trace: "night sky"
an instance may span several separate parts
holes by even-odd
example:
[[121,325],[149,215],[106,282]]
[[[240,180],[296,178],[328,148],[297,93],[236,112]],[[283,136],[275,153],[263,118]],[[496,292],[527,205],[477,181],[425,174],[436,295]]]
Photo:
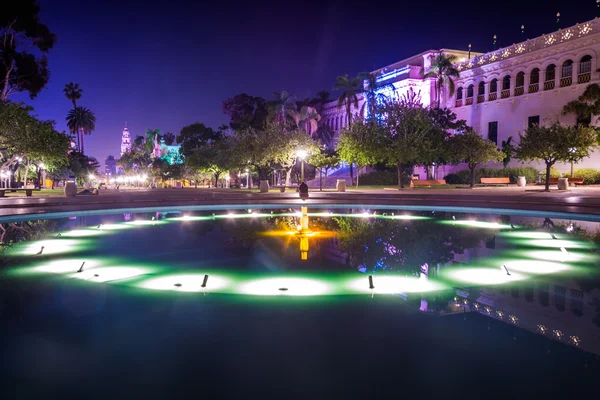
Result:
[[20,95],[12,100],[23,100],[34,107],[40,118],[56,120],[58,130],[66,130],[65,117],[72,105],[61,92],[67,82],[79,83],[84,92],[78,104],[93,109],[97,118],[96,132],[86,138],[86,152],[102,161],[109,153],[119,157],[121,131],[126,121],[133,137],[143,134],[147,127],[177,134],[183,126],[198,121],[216,128],[229,120],[221,111],[221,100],[242,92],[271,99],[273,91],[286,90],[300,98],[310,97],[320,90],[330,90],[337,75],[375,69],[430,49],[447,48],[466,49],[470,42],[474,51],[489,51],[493,49],[492,36],[497,33],[499,48],[521,41],[520,25],[525,24],[526,39],[556,30],[556,12],[560,11],[562,28],[591,19],[597,15],[595,0],[551,1],[512,0],[499,2],[447,0],[443,1],[396,1],[391,8],[387,1],[335,2],[288,1],[268,2],[254,1],[234,2],[222,0],[213,2],[172,0],[163,2],[124,0],[117,1],[41,0],[41,19],[57,36],[57,43],[49,54],[50,83],[35,100]]

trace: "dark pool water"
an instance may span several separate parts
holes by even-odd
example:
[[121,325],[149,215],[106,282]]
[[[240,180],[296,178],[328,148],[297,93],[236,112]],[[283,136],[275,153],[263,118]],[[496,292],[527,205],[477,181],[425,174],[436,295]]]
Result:
[[537,217],[382,209],[306,209],[285,208],[113,214],[1,223],[4,245],[0,257],[0,392],[4,398],[122,398],[153,397],[261,398],[452,397],[480,398],[491,394],[520,398],[568,396],[593,393],[600,368],[600,272],[597,222]]

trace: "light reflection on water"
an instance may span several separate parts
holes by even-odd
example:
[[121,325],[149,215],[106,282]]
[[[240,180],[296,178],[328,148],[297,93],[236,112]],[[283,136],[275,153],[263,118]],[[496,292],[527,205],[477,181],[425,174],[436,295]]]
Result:
[[[51,274],[91,284],[105,284],[138,288],[140,296],[162,291],[174,294],[215,293],[253,297],[273,296],[280,297],[375,296],[397,295],[402,299],[418,298],[419,312],[443,315],[470,310],[540,333],[538,326],[548,326],[550,331],[559,330],[574,345],[600,354],[598,339],[600,308],[592,301],[600,290],[598,245],[593,241],[598,229],[598,223],[487,215],[465,215],[454,213],[413,212],[369,209],[342,210],[254,210],[154,213],[84,217],[72,220],[33,223],[30,237],[21,229],[14,229],[15,244],[4,250],[10,273],[16,276]],[[576,315],[579,324],[561,325]]]

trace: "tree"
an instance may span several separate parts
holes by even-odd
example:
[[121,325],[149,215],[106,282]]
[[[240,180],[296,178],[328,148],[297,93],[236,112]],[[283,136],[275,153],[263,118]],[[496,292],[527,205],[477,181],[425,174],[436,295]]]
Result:
[[378,111],[385,102],[391,99],[383,92],[390,91],[395,92],[395,88],[393,84],[389,83],[382,83],[377,80],[381,74],[363,73],[362,77],[364,80],[364,95],[366,100],[365,104],[368,108],[369,114],[368,118],[370,122],[375,123],[377,122]]
[[546,171],[545,190],[549,192],[550,171],[551,167],[557,162],[577,162],[589,156],[593,148],[597,146],[597,134],[593,128],[581,126],[562,126],[557,120],[549,126],[543,126],[535,124],[530,127],[524,132],[519,134],[520,140],[516,153],[517,157],[523,161],[534,160],[542,160],[546,165]]
[[[352,115],[351,108],[354,104],[354,108],[358,108],[358,96],[363,90],[363,83],[361,75],[351,78],[347,74],[342,76],[337,76],[335,85],[333,86],[333,90],[340,90],[342,91],[338,99],[338,108],[345,107],[348,120],[348,128],[352,128]],[[350,166],[351,184],[353,184],[353,167],[351,162]]]
[[298,120],[299,122],[298,126],[305,131],[307,135],[311,136],[316,135],[318,128],[318,123],[321,119],[321,116],[317,112],[315,108],[308,106],[303,106],[298,116]]
[[231,150],[235,148],[234,142],[235,138],[231,137],[224,137],[220,140],[217,140],[206,144],[199,148],[194,150],[192,154],[186,159],[186,164],[191,168],[206,173],[210,173],[217,187],[220,176],[224,173],[236,168],[239,161],[236,154]]
[[155,157],[154,153],[155,145],[160,141],[161,131],[158,129],[153,129],[147,128],[145,132],[145,138],[144,143],[145,151],[150,154],[151,158]]
[[403,175],[408,171],[412,171],[415,165],[430,165],[439,161],[444,152],[446,140],[448,133],[440,126],[439,122],[433,119],[429,111],[420,104],[418,94],[412,92],[397,100],[387,101],[382,109],[385,129],[381,131],[382,135],[377,142],[377,161],[385,163],[391,166],[396,166],[398,174],[399,188],[403,188]]
[[64,134],[56,131],[52,123],[41,121],[31,114],[33,108],[9,102],[8,104],[0,104],[0,168],[8,167],[15,171],[22,163],[27,164],[41,162],[46,163],[50,168],[65,164],[70,142],[68,137]]
[[79,149],[83,154],[84,150],[84,135],[89,135],[95,130],[96,118],[93,112],[89,109],[85,107],[74,107],[68,114],[66,118],[68,127],[71,133],[74,133],[80,135],[80,147]]
[[250,128],[259,129],[264,127],[266,122],[268,113],[265,98],[250,96],[244,92],[231,98],[224,100],[222,104],[222,111],[230,117],[230,127],[236,130],[238,130]]
[[74,108],[77,107],[76,102],[77,100],[81,98],[82,94],[82,89],[79,88],[79,84],[76,84],[71,82],[71,83],[66,84],[64,89],[63,90],[63,94],[64,92],[66,98],[72,102]]
[[[55,43],[56,37],[45,24],[41,23],[39,18],[40,6],[36,0],[19,0],[4,6],[0,15],[0,86],[1,90],[0,98],[3,103],[7,102],[9,96],[21,92],[27,92],[33,100],[49,81],[49,73],[46,55]],[[42,55],[36,56],[32,49],[36,49]]]
[[455,164],[466,163],[470,171],[470,187],[474,187],[475,181],[475,170],[478,165],[490,162],[501,162],[506,155],[498,150],[495,143],[487,139],[485,139],[472,129],[468,128],[464,133],[455,135],[449,139],[448,143],[450,158]]
[[198,149],[204,145],[213,141],[220,139],[221,133],[212,129],[212,128],[206,126],[202,123],[197,122],[182,128],[176,139],[177,144],[181,144],[180,152],[186,157],[192,154],[194,150]]
[[600,85],[596,84],[592,84],[587,86],[583,94],[577,99],[566,104],[563,109],[563,115],[571,114],[575,114],[577,118],[577,124],[580,124],[584,126],[590,126],[592,121],[592,117],[600,115]]
[[170,146],[174,144],[175,142],[175,135],[172,133],[170,132],[166,132],[162,137],[166,145]]
[[86,156],[83,152],[75,151],[69,152],[69,166],[70,170],[74,172],[76,178],[79,184],[81,184],[88,178],[90,174],[96,174],[97,170],[100,166],[98,162],[95,158]]
[[312,155],[309,160],[310,164],[314,165],[315,167],[319,169],[319,188],[321,192],[323,188],[323,175],[325,182],[325,186],[327,186],[327,176],[329,169],[330,169],[338,165],[340,161],[340,158],[336,151],[330,149],[326,148],[321,148],[319,152]]
[[501,148],[502,152],[506,155],[502,161],[503,163],[503,167],[506,169],[508,166],[515,151],[515,147],[512,143],[512,136],[509,136],[506,141],[502,141],[501,143],[502,149]]
[[[378,145],[379,140],[385,136],[384,129],[381,125],[372,124],[359,120],[349,128],[342,130],[339,137],[338,150],[340,160],[344,161],[350,164],[355,163],[359,166],[370,165],[375,164],[381,157],[381,150]],[[357,187],[358,185],[358,176],[357,178]]]
[[447,87],[447,97],[451,97],[454,95],[455,87],[454,79],[459,78],[459,71],[454,66],[457,57],[453,55],[446,55],[440,52],[436,55],[430,55],[430,66],[427,72],[423,71],[424,78],[434,78],[435,80],[436,95],[437,101],[437,108],[440,108],[442,93]]
[[280,92],[274,92],[275,100],[268,103],[268,108],[269,112],[268,119],[269,122],[277,122],[282,126],[284,131],[289,126],[297,126],[297,109],[296,98],[290,95],[285,91]]

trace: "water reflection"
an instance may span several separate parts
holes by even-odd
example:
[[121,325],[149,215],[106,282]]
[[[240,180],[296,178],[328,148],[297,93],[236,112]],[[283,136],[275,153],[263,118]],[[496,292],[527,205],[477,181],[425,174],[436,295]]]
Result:
[[[600,354],[600,286],[597,223],[504,216],[419,212],[408,213],[367,209],[333,210],[301,207],[277,210],[197,211],[111,215],[59,220],[44,220],[0,225],[4,265],[15,271],[50,274],[91,284],[105,284],[135,287],[146,292],[213,293],[248,296],[319,297],[352,295],[365,297],[390,296],[416,311],[436,315],[477,313]],[[208,274],[208,285],[201,285]],[[366,278],[373,276],[373,286]]]

